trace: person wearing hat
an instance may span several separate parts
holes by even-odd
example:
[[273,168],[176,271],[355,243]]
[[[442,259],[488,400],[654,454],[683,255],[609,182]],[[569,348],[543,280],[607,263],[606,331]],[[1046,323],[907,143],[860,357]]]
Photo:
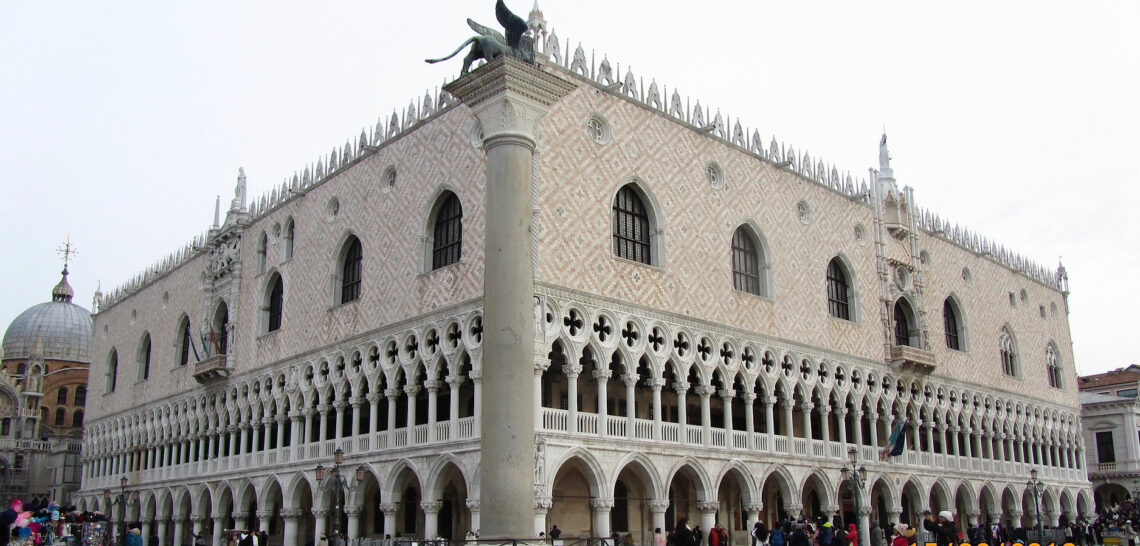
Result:
[[939,512],[937,519],[931,514],[927,512],[924,517],[923,527],[933,535],[938,546],[949,546],[957,541],[957,532],[954,526],[953,519],[953,515],[949,510],[944,510]]
[[907,537],[908,526],[904,523],[897,523],[892,529],[892,535],[890,543],[890,546],[909,546],[909,541]]

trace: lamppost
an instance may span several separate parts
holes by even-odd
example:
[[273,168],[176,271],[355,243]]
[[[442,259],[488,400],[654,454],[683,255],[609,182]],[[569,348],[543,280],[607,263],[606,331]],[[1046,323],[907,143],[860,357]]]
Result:
[[357,467],[354,478],[351,482],[342,475],[340,467],[344,457],[343,449],[338,448],[334,453],[334,466],[327,472],[328,476],[326,480],[326,468],[320,464],[316,467],[315,472],[320,489],[324,491],[335,491],[336,504],[333,511],[333,531],[339,534],[340,515],[343,509],[346,492],[355,490],[364,479],[366,467],[362,464]]
[[1040,494],[1045,484],[1038,479],[1038,472],[1035,468],[1030,471],[1031,478],[1026,484],[1027,488],[1033,492],[1035,512],[1036,516],[1035,525],[1039,544],[1041,542],[1042,530],[1040,518]]
[[[860,524],[861,520],[861,503],[860,492],[866,481],[867,470],[865,466],[861,465],[857,467],[858,461],[858,451],[856,447],[850,446],[847,453],[850,466],[844,465],[840,470],[845,481],[850,476],[852,489],[854,493],[855,521],[857,537],[861,537],[864,530]],[[841,532],[839,529],[834,532]]]
[[[131,502],[137,502],[140,494],[136,491],[128,493],[126,487],[129,481],[125,476],[120,479],[121,492],[112,499],[112,494],[110,489],[105,489],[103,493],[104,499],[110,506],[112,510],[115,505],[120,506],[119,536],[119,543],[125,546],[126,522],[126,514],[128,507]],[[110,544],[110,532],[107,535],[107,544]]]

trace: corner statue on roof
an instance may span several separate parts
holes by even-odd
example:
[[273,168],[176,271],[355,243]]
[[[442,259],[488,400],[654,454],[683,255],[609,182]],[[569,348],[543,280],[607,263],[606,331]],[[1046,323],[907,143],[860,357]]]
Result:
[[479,34],[467,40],[448,56],[437,59],[427,59],[428,64],[450,60],[470,44],[471,48],[464,60],[460,75],[466,75],[475,60],[484,59],[489,62],[503,55],[509,55],[531,64],[534,64],[534,39],[526,34],[528,27],[526,21],[513,13],[507,8],[502,0],[496,0],[496,19],[504,28],[506,36],[492,29],[467,18],[468,25]]

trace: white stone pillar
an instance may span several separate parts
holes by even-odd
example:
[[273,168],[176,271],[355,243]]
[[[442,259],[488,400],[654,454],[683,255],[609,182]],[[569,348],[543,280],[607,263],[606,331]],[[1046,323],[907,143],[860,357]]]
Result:
[[612,374],[611,370],[605,369],[595,369],[593,376],[596,382],[597,400],[597,429],[596,433],[600,436],[608,436],[608,381]]
[[746,449],[753,450],[757,449],[755,425],[754,420],[754,403],[756,396],[754,392],[743,392],[742,397],[744,402],[746,443]]
[[626,388],[625,399],[626,397],[626,432],[627,438],[632,439],[636,438],[636,383],[639,377],[635,374],[623,374],[622,380]]
[[678,413],[679,439],[680,443],[687,443],[687,393],[689,386],[687,382],[681,381],[676,381],[672,386],[676,394]]
[[802,416],[804,438],[810,440],[812,436],[811,416],[814,408],[814,404],[810,402],[805,402],[800,405]]
[[442,503],[438,501],[426,501],[419,504],[424,513],[425,522],[424,529],[424,534],[423,538],[430,541],[438,536],[438,516],[442,506]]
[[361,406],[363,401],[361,397],[357,396],[350,397],[349,403],[352,410],[352,418],[351,423],[350,436],[355,437],[361,434],[360,426],[361,416]]
[[732,403],[736,393],[734,389],[723,389],[716,393],[721,398],[723,407],[723,413],[724,429],[726,433],[726,447],[732,447],[733,420]]
[[413,429],[416,425],[417,420],[416,403],[416,399],[421,389],[421,385],[405,385],[404,390],[407,400],[407,424],[408,444],[411,445],[415,443],[415,437]]
[[379,503],[379,509],[382,513],[384,518],[384,532],[389,535],[396,536],[396,520],[398,512],[398,503]]
[[211,544],[215,545],[219,545],[223,544],[222,539],[225,526],[226,516],[223,514],[213,514],[212,517],[213,522],[212,531],[212,539]]
[[665,383],[664,379],[660,378],[652,378],[647,381],[652,389],[652,407],[653,429],[652,435],[654,440],[659,441],[662,439],[661,430],[662,417],[661,396],[661,390]]
[[327,526],[328,509],[315,508],[311,510],[311,512],[314,518],[313,540],[318,543],[322,535],[325,535]]
[[601,537],[609,537],[611,533],[611,524],[610,517],[611,511],[614,505],[614,498],[593,498],[589,501],[593,512],[594,530],[596,534]]
[[793,414],[794,400],[790,398],[783,401],[782,405],[784,409],[784,436],[790,439],[794,437]]
[[167,546],[166,536],[167,534],[169,520],[164,519],[160,519],[156,521],[157,533],[157,543],[151,546]]
[[546,533],[546,518],[549,511],[552,506],[552,501],[551,497],[535,498],[534,519],[534,531],[532,536],[537,537],[541,533]]
[[[841,445],[846,445],[848,442],[846,431],[847,408],[841,407],[834,410],[837,417],[838,441]],[[840,450],[845,454],[846,450]]]
[[152,521],[144,518],[141,522],[141,536],[143,537],[144,543],[149,542],[152,534]]
[[[700,513],[700,524],[702,533],[706,533],[714,527],[716,522],[716,514],[720,506],[720,502],[710,501],[697,501],[697,508]],[[702,537],[702,544],[706,544],[707,537]]]
[[[369,404],[369,430],[366,432],[370,435],[374,435],[378,430],[378,413],[381,396],[379,393],[368,393],[365,397]],[[377,449],[378,446],[370,444],[371,449]]]
[[427,421],[428,427],[428,431],[427,438],[429,443],[436,441],[435,426],[437,421],[438,405],[438,393],[440,389],[441,381],[433,379],[424,382],[424,387],[428,393],[428,417]]
[[772,398],[766,397],[761,400],[765,410],[765,432],[768,438],[768,442],[769,450],[774,449],[774,439],[775,431],[774,410],[775,402]]
[[830,440],[830,416],[831,406],[825,403],[819,407],[821,426],[821,440],[826,442]]
[[317,407],[317,409],[319,416],[319,428],[318,426],[319,434],[317,440],[319,443],[330,438],[328,430],[328,421],[327,417],[330,406],[326,404],[322,404]]
[[258,519],[258,527],[256,530],[260,532],[264,532],[268,533],[269,527],[274,514],[272,508],[267,510],[257,510],[255,513]]
[[447,381],[450,386],[451,394],[449,397],[449,421],[450,435],[451,439],[456,439],[459,431],[458,427],[459,415],[459,397],[461,385],[465,382],[465,377],[460,375],[447,377]]
[[282,545],[295,545],[306,542],[299,537],[299,519],[302,517],[303,511],[298,509],[281,510],[281,515],[284,520]]
[[467,499],[465,504],[467,506],[471,516],[471,530],[475,531],[478,535],[480,532],[481,526],[480,509],[480,501],[477,499]]
[[879,438],[878,429],[879,415],[874,412],[867,414],[867,418],[869,422],[870,444],[873,450],[877,452],[879,447],[878,436]]
[[482,464],[480,470],[480,500],[487,503],[490,512],[482,534],[487,538],[523,537],[533,532],[534,488],[534,433],[530,378],[534,363],[534,274],[531,256],[534,207],[532,196],[533,163],[538,121],[552,104],[575,88],[574,84],[533,67],[506,54],[444,87],[450,94],[468,106],[481,124],[486,158],[484,270],[482,372],[488,390],[481,418],[496,425],[482,431]]
[[567,378],[567,401],[568,415],[567,432],[572,433],[578,432],[578,421],[577,417],[578,413],[578,378],[581,371],[581,365],[572,364],[564,367],[564,372]]
[[648,506],[651,513],[652,524],[651,527],[656,528],[660,528],[664,531],[667,527],[666,523],[665,516],[670,504],[667,499],[661,499],[659,500],[652,500],[648,501]]
[[483,394],[483,388],[482,371],[477,369],[470,372],[470,378],[473,383],[473,405],[474,409],[473,430],[474,437],[482,437],[482,429],[481,422],[483,418],[483,410],[482,406]]
[[711,445],[711,405],[710,401],[714,388],[707,385],[699,385],[694,389],[700,398],[701,423],[702,433],[702,444],[706,446]]
[[[344,422],[344,411],[347,406],[346,401],[338,400],[332,404],[332,408],[335,413],[334,430],[332,434],[332,439],[334,439],[336,447],[340,447],[343,436]],[[325,422],[324,418],[322,416],[322,426],[324,426]],[[323,439],[328,439],[328,436],[323,436]]]
[[385,390],[384,393],[387,398],[388,409],[387,422],[387,428],[386,433],[389,437],[388,448],[394,447],[394,443],[396,424],[396,418],[398,399],[399,395],[403,392],[399,388],[393,387]]

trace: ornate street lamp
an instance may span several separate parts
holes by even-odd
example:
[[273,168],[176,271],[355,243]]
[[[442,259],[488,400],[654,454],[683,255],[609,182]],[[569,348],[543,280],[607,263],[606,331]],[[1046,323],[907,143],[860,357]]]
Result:
[[[109,489],[105,489],[103,493],[104,499],[112,511],[117,504],[120,508],[119,529],[119,544],[125,545],[126,533],[126,514],[130,503],[139,501],[139,494],[137,491],[128,493],[126,489],[128,482],[127,477],[123,476],[120,480],[121,492],[112,499],[112,494]],[[110,544],[111,536],[109,528],[106,537],[106,544]],[[111,518],[108,518],[109,525],[113,525]]]
[[1038,479],[1038,472],[1035,468],[1030,471],[1031,478],[1026,484],[1027,488],[1033,492],[1035,512],[1036,516],[1035,526],[1037,531],[1038,542],[1040,543],[1042,535],[1042,530],[1040,518],[1040,495],[1041,491],[1046,485]]
[[340,468],[344,458],[343,450],[339,448],[334,452],[334,464],[332,468],[326,471],[325,467],[319,463],[315,470],[315,475],[321,490],[328,491],[335,491],[336,506],[333,511],[333,531],[339,534],[341,513],[344,509],[344,502],[347,491],[353,491],[364,481],[366,467],[362,464],[357,467],[354,474],[354,479],[350,481],[343,476]]
[[[863,530],[861,526],[861,501],[860,492],[866,482],[867,468],[860,464],[857,468],[858,460],[858,451],[856,447],[852,446],[848,448],[848,460],[850,467],[845,465],[840,469],[844,480],[850,477],[852,489],[854,493],[855,521],[857,537],[861,537]],[[838,528],[835,532],[841,532]]]

